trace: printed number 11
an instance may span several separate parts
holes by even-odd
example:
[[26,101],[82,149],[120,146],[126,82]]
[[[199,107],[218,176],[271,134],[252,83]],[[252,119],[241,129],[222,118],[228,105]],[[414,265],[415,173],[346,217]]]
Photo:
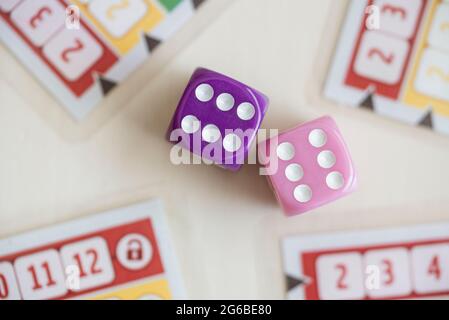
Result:
[[[41,266],[44,270],[47,278],[47,281],[46,286],[49,287],[55,285],[56,283],[52,277],[49,266],[48,262],[44,262]],[[37,290],[42,288],[42,286],[38,278],[35,267],[32,264],[28,269],[32,276],[34,284],[33,289],[33,290]]]

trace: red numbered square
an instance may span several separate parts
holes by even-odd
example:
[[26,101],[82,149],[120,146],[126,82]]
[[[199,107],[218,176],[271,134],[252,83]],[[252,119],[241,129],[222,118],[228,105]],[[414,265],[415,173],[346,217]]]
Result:
[[0,265],[0,300],[20,300],[21,298],[20,292],[17,284],[16,279],[14,272],[13,266],[8,262],[2,262]]
[[393,85],[399,82],[403,73],[405,67],[405,63],[409,49],[409,45],[407,41],[386,35],[376,31],[368,31],[363,36],[355,62],[354,67],[356,73],[364,77],[389,85]]
[[406,296],[410,294],[412,290],[409,257],[408,253],[406,249],[399,248],[397,249],[391,249],[367,251],[364,257],[364,262],[366,278],[365,280],[368,296],[372,298],[392,298]]
[[426,294],[442,292],[449,290],[449,244],[441,244],[437,245],[430,245],[414,247],[411,252],[413,268],[413,279],[416,292],[420,294]]
[[1,0],[0,3],[0,10],[4,12],[9,12],[21,1],[19,0]]
[[67,245],[61,248],[61,256],[67,275],[67,283],[70,284],[70,290],[75,291],[81,291],[111,283],[115,277],[111,259],[106,241],[102,237],[97,237]]
[[65,26],[65,19],[66,15],[65,10],[61,3],[56,0],[26,0],[19,4],[13,11],[11,15],[11,19],[15,24],[36,47],[42,47],[51,37]]
[[416,29],[419,17],[423,4],[422,0],[409,0],[405,1],[401,0],[377,0],[373,3],[379,8],[380,20],[380,31],[385,32],[404,39],[408,39],[412,37]]
[[318,282],[319,296],[321,300],[352,299],[362,299],[364,296],[364,291],[362,265],[362,258],[360,254],[356,253],[346,253],[344,254],[339,254],[325,255],[318,257],[316,264],[316,269]]
[[70,81],[76,81],[90,69],[99,59],[103,53],[103,49],[93,36],[88,31],[81,27],[79,30],[71,30],[65,29],[54,37],[45,46],[43,52],[50,62],[62,73],[64,77]]
[[38,300],[58,298],[64,296],[67,292],[65,281],[65,277],[58,253],[56,250],[48,250],[21,257],[15,260],[14,266],[22,295],[24,300]]

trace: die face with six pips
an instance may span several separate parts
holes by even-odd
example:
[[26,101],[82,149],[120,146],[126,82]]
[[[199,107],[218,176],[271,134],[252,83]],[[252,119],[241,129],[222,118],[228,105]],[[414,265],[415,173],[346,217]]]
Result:
[[[193,74],[181,98],[168,130],[169,140],[197,155],[227,169],[235,171],[239,169],[247,157],[251,145],[254,141],[268,107],[268,98],[260,92],[224,75],[200,67]],[[296,215],[322,206],[352,192],[356,185],[356,175],[351,157],[342,136],[335,123],[329,116],[321,118],[298,126],[260,144],[259,159],[266,168],[269,180],[280,204],[287,215]]]
[[259,159],[266,166],[269,180],[280,204],[287,215],[296,215],[324,205],[352,192],[356,185],[356,175],[351,157],[342,136],[335,123],[330,117],[324,117],[298,126],[262,143],[259,149]]
[[233,79],[218,73],[200,67],[193,74],[181,98],[169,128],[170,140],[197,155],[227,169],[235,171],[240,168],[247,156],[251,145],[255,139],[268,106],[268,98],[261,93]]

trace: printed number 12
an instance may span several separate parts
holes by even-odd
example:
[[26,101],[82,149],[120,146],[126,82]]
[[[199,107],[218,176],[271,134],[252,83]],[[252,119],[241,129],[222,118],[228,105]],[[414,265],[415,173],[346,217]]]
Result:
[[[97,274],[102,272],[102,269],[97,267],[98,254],[96,250],[94,249],[90,249],[86,251],[86,255],[88,256],[92,256],[92,259],[90,267],[90,272],[93,276],[93,274]],[[80,255],[75,253],[74,257],[80,271],[80,277],[85,277],[88,275],[83,266]]]

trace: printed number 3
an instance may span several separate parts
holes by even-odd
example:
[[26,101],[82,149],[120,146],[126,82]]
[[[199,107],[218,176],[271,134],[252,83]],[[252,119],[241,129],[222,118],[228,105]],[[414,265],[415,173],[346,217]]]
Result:
[[44,18],[44,14],[49,15],[53,14],[51,9],[47,7],[43,7],[38,11],[36,15],[33,16],[30,20],[30,24],[33,29],[36,29],[38,25],[38,22],[41,22]]
[[399,14],[403,20],[405,20],[407,16],[407,13],[405,9],[403,8],[387,4],[385,4],[382,8],[382,13],[388,12],[392,14],[392,15]]
[[387,276],[387,278],[384,283],[384,285],[391,285],[394,281],[394,277],[392,264],[390,260],[386,259],[382,260],[383,265],[384,263],[385,268],[385,272]]

